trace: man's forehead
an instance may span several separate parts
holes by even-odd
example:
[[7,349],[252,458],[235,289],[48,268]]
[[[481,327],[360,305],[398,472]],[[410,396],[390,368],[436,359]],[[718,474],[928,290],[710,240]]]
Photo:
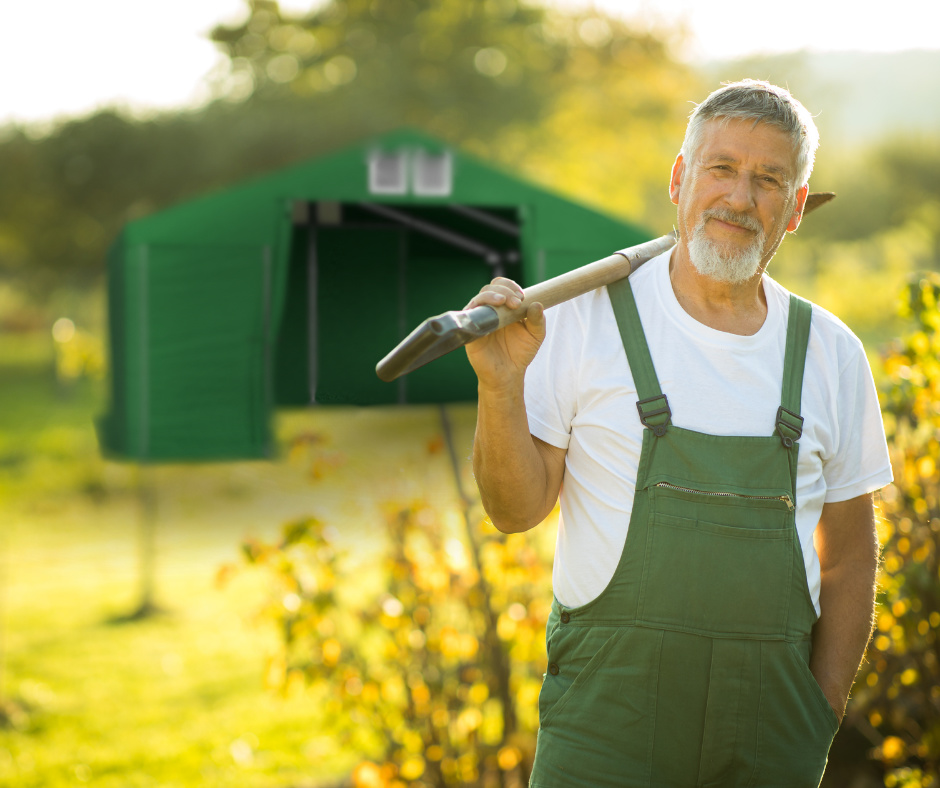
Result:
[[789,177],[795,173],[798,148],[790,136],[780,128],[766,122],[731,118],[714,118],[703,124],[697,159],[730,163],[740,163],[745,159],[751,160],[757,169]]

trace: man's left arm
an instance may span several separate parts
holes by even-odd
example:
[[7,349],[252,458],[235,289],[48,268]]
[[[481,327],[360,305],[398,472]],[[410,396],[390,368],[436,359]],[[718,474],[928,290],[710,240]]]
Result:
[[813,629],[813,646],[810,669],[841,722],[848,697],[872,631],[876,578],[879,550],[871,493],[840,502],[826,503],[814,535],[814,540],[821,567],[820,617]]

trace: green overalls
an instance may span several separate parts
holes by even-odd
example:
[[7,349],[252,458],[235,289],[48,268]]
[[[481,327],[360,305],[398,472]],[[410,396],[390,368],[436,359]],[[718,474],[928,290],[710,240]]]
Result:
[[626,278],[608,288],[638,393],[638,415],[645,426],[634,502],[627,538],[617,569],[601,596],[582,606],[568,609],[555,600],[547,625],[548,668],[539,698],[540,728],[531,783],[532,788],[712,787],[815,788],[821,780],[838,720],[809,669],[812,627],[816,619],[795,524],[796,482],[802,382],[812,305],[791,295],[780,408],[768,403],[768,437],[728,437],[703,434],[671,425],[667,399],[660,389],[629,282]]

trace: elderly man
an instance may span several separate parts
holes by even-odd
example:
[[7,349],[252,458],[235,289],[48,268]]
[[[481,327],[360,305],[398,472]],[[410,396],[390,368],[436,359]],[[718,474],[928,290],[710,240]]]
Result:
[[[553,576],[555,598],[547,627],[548,668],[539,700],[540,728],[531,786],[627,786],[818,786],[871,630],[877,550],[871,494],[892,478],[872,375],[859,340],[833,315],[785,291],[764,272],[784,236],[799,226],[818,139],[811,115],[786,90],[750,79],[719,89],[694,110],[668,186],[677,210],[677,246],[626,279],[568,302],[551,313],[548,328],[540,304],[529,305],[526,319],[466,347],[480,386],[473,466],[486,510],[495,526],[506,533],[531,529],[551,511],[561,490],[561,515]],[[523,292],[514,282],[497,278],[470,303],[518,306]]]

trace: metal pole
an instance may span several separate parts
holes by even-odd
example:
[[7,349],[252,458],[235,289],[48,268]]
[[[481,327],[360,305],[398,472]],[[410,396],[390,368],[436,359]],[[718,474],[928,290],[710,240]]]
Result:
[[138,530],[138,563],[139,601],[137,607],[131,613],[118,617],[117,621],[133,621],[148,617],[160,611],[155,601],[156,543],[157,509],[156,492],[152,476],[152,471],[146,464],[137,464],[137,490],[139,507]]

